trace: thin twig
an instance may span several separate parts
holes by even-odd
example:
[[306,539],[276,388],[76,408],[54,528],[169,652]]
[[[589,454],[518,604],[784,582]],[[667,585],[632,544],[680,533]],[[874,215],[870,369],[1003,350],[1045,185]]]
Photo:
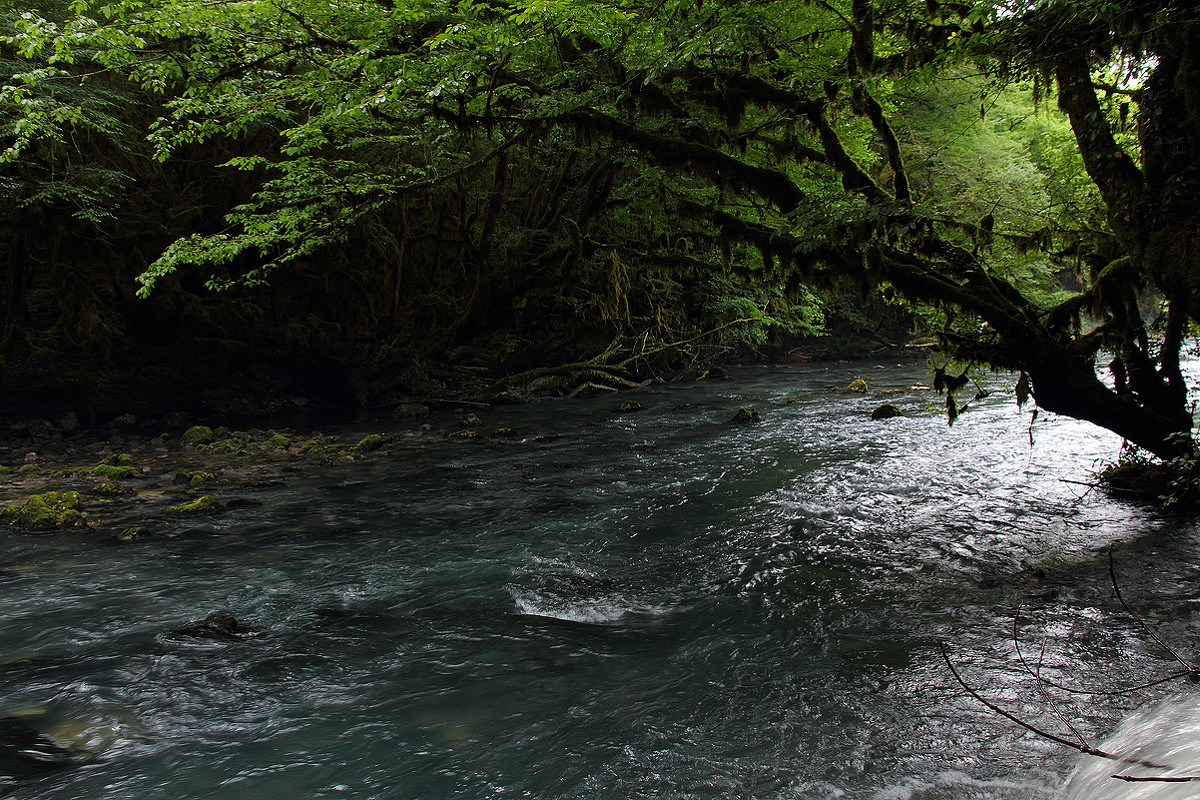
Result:
[[1126,602],[1121,593],[1115,572],[1114,559],[1114,545],[1110,544],[1108,550],[1108,566],[1111,584],[1118,600],[1124,609],[1155,642],[1167,652],[1190,673],[1196,673],[1196,667],[1185,660],[1159,636],[1151,628]]
[[1039,692],[1055,715],[1074,735],[1079,742],[1085,746],[1089,746],[1086,739],[1065,716],[1054,699],[1045,689],[1047,682],[1042,678],[1041,669],[1044,660],[1046,639],[1043,642],[1038,663],[1037,670],[1032,669],[1026,660],[1020,647],[1019,636],[1019,625],[1020,605],[1013,616],[1013,642],[1016,653],[1021,664],[1034,679]]
[[986,699],[976,690],[968,684],[956,668],[943,644],[939,646],[943,658],[955,679],[965,691],[990,710],[1043,738],[1052,741],[1083,753],[1129,764],[1134,764],[1156,769],[1169,769],[1171,767],[1138,759],[1123,757],[1063,738],[1031,724]]

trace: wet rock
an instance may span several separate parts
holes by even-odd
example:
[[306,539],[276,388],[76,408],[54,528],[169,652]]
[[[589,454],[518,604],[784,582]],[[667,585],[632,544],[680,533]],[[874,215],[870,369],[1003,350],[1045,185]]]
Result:
[[216,480],[215,474],[207,471],[206,470],[186,470],[175,473],[174,482],[194,486],[198,486],[204,483]]
[[269,448],[279,450],[286,450],[291,447],[292,443],[290,438],[280,433],[276,433],[264,441],[264,445]]
[[743,406],[738,409],[734,416],[730,419],[730,423],[737,424],[752,424],[761,422],[761,416],[757,410],[751,407]]
[[617,413],[633,413],[643,410],[642,404],[633,400],[626,400],[617,407]]
[[386,441],[386,437],[379,434],[369,434],[360,440],[352,449],[356,452],[367,452],[376,450],[383,446]]
[[0,777],[21,778],[75,765],[81,762],[80,754],[60,744],[17,717],[8,716],[0,718]]
[[205,619],[189,623],[171,632],[171,638],[185,638],[215,641],[237,641],[253,634],[254,630],[238,622],[232,615],[221,612],[216,612],[208,615]]
[[12,523],[23,527],[47,529],[84,525],[84,519],[81,510],[81,499],[78,491],[52,491],[39,495],[31,495],[24,504],[11,504],[0,508],[0,517]]
[[216,513],[223,509],[222,505],[211,495],[203,495],[192,500],[173,506],[168,507],[168,511],[178,514],[195,515]]
[[732,377],[725,369],[718,365],[714,365],[709,368],[703,377],[708,379],[717,380],[728,380]]
[[884,404],[874,409],[871,415],[871,420],[883,420],[904,415],[897,407],[891,404]]
[[217,438],[213,431],[210,427],[197,425],[187,429],[181,437],[181,443],[186,446],[195,446],[212,442]]
[[508,427],[500,427],[492,430],[491,435],[492,437],[501,438],[511,438],[518,435],[515,429]]
[[145,540],[155,536],[146,526],[131,526],[123,529],[114,536],[117,542],[129,542]]
[[109,480],[116,480],[128,478],[140,475],[140,471],[136,468],[132,466],[122,465],[114,465],[107,463],[102,463],[97,465],[90,470],[93,475],[97,477]]
[[396,419],[415,420],[423,420],[428,418],[430,414],[429,406],[417,404],[401,404],[393,412],[392,416]]
[[845,389],[845,391],[853,393],[867,393],[869,389],[867,382],[863,378],[859,378],[852,381]]

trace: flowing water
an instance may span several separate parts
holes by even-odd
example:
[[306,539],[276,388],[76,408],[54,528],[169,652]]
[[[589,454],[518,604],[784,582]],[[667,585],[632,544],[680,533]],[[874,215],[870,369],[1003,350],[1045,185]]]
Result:
[[[904,388],[928,379],[921,365],[816,365],[739,370],[731,381],[654,388],[637,394],[486,409],[479,430],[510,426],[518,435],[500,439],[406,433],[386,456],[258,490],[253,504],[177,528],[178,537],[119,546],[90,534],[0,535],[0,714],[15,715],[97,754],[87,764],[0,783],[0,794],[23,799],[154,798],[859,798],[875,800],[1060,797],[1082,757],[991,712],[957,685],[946,656],[981,696],[1056,734],[1098,744],[1139,704],[1166,697],[1193,716],[1166,726],[1192,735],[1198,728],[1186,684],[1170,684],[1126,697],[1102,692],[1169,674],[1178,666],[1117,602],[1107,574],[1111,542],[1123,595],[1164,639],[1190,656],[1200,609],[1200,526],[1187,517],[1143,511],[1088,490],[1091,470],[1120,450],[1115,437],[1069,419],[1031,419],[1013,400],[1003,375],[950,429],[933,392]],[[215,610],[231,614],[255,631],[235,641],[194,639],[170,632]],[[869,397],[830,391],[860,375],[872,384]],[[742,404],[761,411],[759,425],[728,424]],[[886,400],[907,416],[872,422],[869,411]],[[631,396],[642,410],[616,411]]]

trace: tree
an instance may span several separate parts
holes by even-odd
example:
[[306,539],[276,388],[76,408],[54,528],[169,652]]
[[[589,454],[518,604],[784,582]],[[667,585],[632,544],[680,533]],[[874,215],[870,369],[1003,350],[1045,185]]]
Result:
[[[541,0],[447,3],[407,0],[117,3],[97,12],[76,0],[73,17],[55,24],[30,14],[13,42],[27,56],[88,59],[168,94],[167,109],[150,134],[163,157],[180,145],[219,138],[226,146],[253,130],[275,137],[270,147],[229,158],[228,167],[264,172],[259,191],[228,214],[228,229],[178,240],[142,276],[146,292],[164,276],[191,263],[214,266],[214,285],[255,284],[279,267],[349,241],[366,221],[403,219],[433,196],[457,197],[462,263],[477,285],[520,259],[546,263],[555,246],[526,247],[548,229],[577,261],[639,264],[651,277],[692,288],[673,294],[675,307],[702,301],[694,286],[717,275],[744,286],[719,297],[746,296],[757,320],[802,301],[805,286],[851,281],[933,308],[944,347],[960,361],[1019,371],[1018,401],[1093,422],[1164,458],[1191,452],[1192,421],[1179,361],[1185,333],[1200,311],[1196,282],[1197,22],[1189,6],[1167,0],[1118,6],[1100,0],[945,4],[890,0],[623,3]],[[1054,92],[1104,214],[999,214],[948,198],[896,122],[923,88],[983,66],[997,87],[1027,85],[1035,101]],[[522,198],[541,197],[540,213],[515,223],[510,193],[530,167],[550,159],[571,167],[540,172],[552,189],[522,188]],[[1070,184],[1053,152],[1034,153],[1028,155],[1047,177],[1046,192]],[[943,374],[951,416],[963,376]],[[1100,359],[1111,362],[1111,385],[1096,375]],[[587,192],[573,193],[583,165]],[[1142,302],[1153,291],[1163,312]],[[509,308],[526,294],[510,290]]]

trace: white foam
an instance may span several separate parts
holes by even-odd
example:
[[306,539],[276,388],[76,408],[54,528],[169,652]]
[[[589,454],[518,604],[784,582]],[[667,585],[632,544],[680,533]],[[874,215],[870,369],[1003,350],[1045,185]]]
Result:
[[1065,800],[1192,800],[1200,796],[1200,780],[1185,782],[1130,782],[1111,777],[1118,774],[1140,777],[1173,777],[1200,776],[1200,694],[1181,694],[1137,712],[1123,722],[1112,737],[1100,745],[1099,750],[1164,766],[1160,769],[1126,764],[1093,756],[1083,756],[1079,767],[1068,782],[1064,794]]

